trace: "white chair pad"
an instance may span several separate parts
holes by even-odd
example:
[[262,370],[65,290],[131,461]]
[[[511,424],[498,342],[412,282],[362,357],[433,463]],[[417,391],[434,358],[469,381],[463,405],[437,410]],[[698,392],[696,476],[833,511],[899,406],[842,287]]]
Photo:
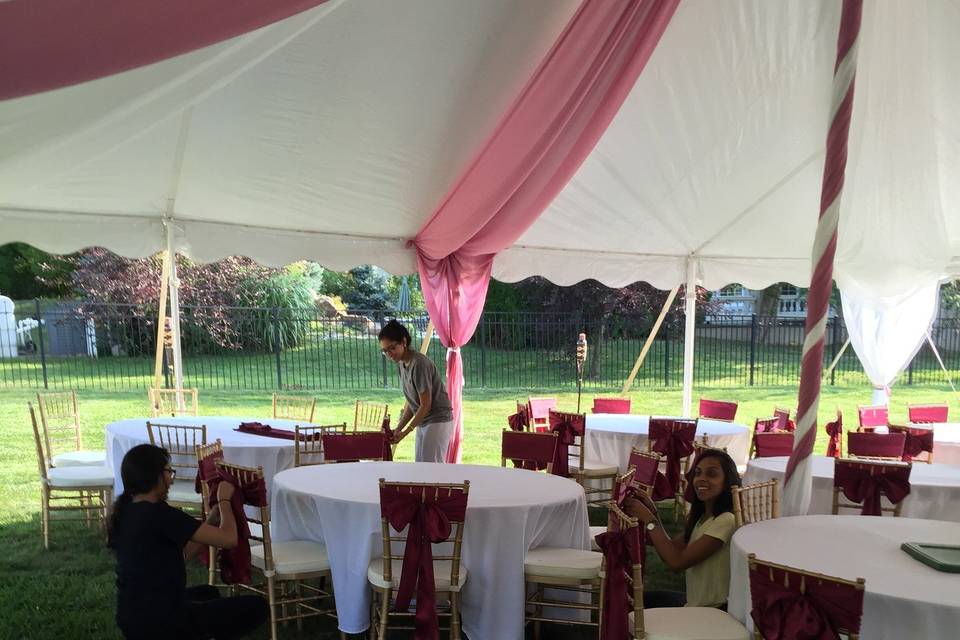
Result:
[[593,526],[589,527],[591,543],[591,547],[593,551],[600,551],[599,547],[596,543],[595,538],[596,536],[606,532],[608,528],[605,526]]
[[[374,587],[386,589],[390,588],[394,589],[399,587],[403,563],[402,558],[394,558],[391,562],[392,581],[387,581],[384,576],[384,565],[383,558],[374,558],[368,568],[368,580]],[[461,564],[459,570],[459,584],[451,587],[451,576],[452,562],[448,560],[438,560],[433,562],[434,572],[435,590],[439,592],[460,591],[463,587],[467,577],[467,568]]]
[[[644,625],[646,633],[646,640],[750,640],[751,635],[745,627],[731,615],[719,609],[708,607],[676,607],[648,609],[644,611]],[[633,614],[630,613],[630,628],[633,629]]]
[[53,467],[86,466],[106,466],[106,452],[101,450],[99,451],[94,450],[90,451],[75,451],[67,452],[56,455],[52,458]]
[[584,467],[581,473],[579,469],[579,461],[572,457],[569,462],[571,475],[582,475],[586,477],[615,477],[619,472],[619,468],[615,465],[610,465],[604,462],[597,460],[584,460]]
[[598,577],[601,568],[602,554],[597,552],[577,549],[550,547],[540,547],[527,552],[524,563],[524,574],[536,576],[588,580]]
[[[325,545],[310,541],[291,541],[271,544],[275,572],[277,577],[282,580],[284,576],[329,571],[330,565]],[[265,567],[265,546],[259,545],[251,545],[251,564],[263,571]]]
[[195,505],[200,505],[202,502],[202,496],[195,491],[194,480],[185,481],[175,481],[173,486],[169,490],[167,498],[167,503],[183,503]]
[[114,483],[113,472],[107,466],[79,466],[67,467],[55,467],[48,470],[48,486],[55,488],[83,488],[112,487]]

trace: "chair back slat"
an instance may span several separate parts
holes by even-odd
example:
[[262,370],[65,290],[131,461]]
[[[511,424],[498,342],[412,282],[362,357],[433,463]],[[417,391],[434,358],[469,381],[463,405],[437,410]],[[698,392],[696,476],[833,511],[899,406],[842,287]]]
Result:
[[501,465],[506,466],[507,460],[512,460],[514,467],[532,470],[544,470],[548,473],[552,473],[552,468],[556,453],[558,438],[556,432],[542,433],[520,431],[504,430],[502,434],[501,449]]
[[735,520],[738,528],[744,525],[780,517],[780,507],[779,486],[777,478],[743,487],[736,486],[732,487],[732,494]]
[[758,458],[782,456],[790,456],[792,452],[794,443],[794,434],[789,432],[782,433],[774,432],[766,433],[754,433],[754,457]]
[[[859,638],[864,603],[865,581],[862,577],[852,581],[758,560],[752,552],[748,557],[749,578],[752,604],[751,614],[758,637],[790,637],[807,625],[830,629],[829,635],[833,637],[837,634],[853,639]],[[802,597],[807,606],[784,609],[783,603],[797,600]]]
[[880,426],[887,426],[888,422],[888,407],[885,405],[876,405],[872,406],[858,406],[859,427],[864,428],[874,428]]
[[629,398],[609,397],[598,397],[593,400],[592,413],[619,414],[629,414],[631,410],[631,401]]
[[699,402],[699,417],[732,422],[736,417],[738,405],[736,402],[712,400],[701,398]]
[[294,440],[295,444],[294,455],[294,467],[320,464],[324,463],[323,434],[339,434],[344,435],[348,432],[346,422],[339,424],[308,426],[296,425],[294,429]]
[[324,463],[341,462],[374,461],[382,461],[385,457],[384,453],[389,444],[384,433],[380,431],[358,431],[351,433],[322,433],[321,438],[322,454]]
[[206,426],[184,425],[175,424],[147,422],[146,427],[151,444],[166,449],[171,459],[170,465],[177,471],[177,480],[192,480],[196,478],[198,466],[197,448],[206,445]]
[[389,404],[371,403],[357,400],[355,406],[355,412],[354,431],[365,430],[377,430],[381,429],[389,413]]
[[152,417],[198,416],[198,389],[169,389],[149,388],[148,395],[151,406]]
[[45,443],[33,404],[28,401],[28,408],[34,436],[35,450],[37,457],[39,473],[43,483],[46,484],[48,477],[48,470],[50,467],[50,457],[45,449]]
[[949,410],[947,404],[917,404],[911,405],[907,404],[908,420],[912,423],[947,423]]
[[274,418],[296,420],[307,422],[313,422],[316,403],[316,398],[307,398],[295,396],[285,396],[273,394],[272,401]]
[[849,457],[895,460],[899,460],[903,458],[906,441],[906,434],[900,433],[847,432],[847,453]]
[[51,459],[61,452],[77,451],[82,449],[82,440],[76,392],[72,390],[65,392],[51,392],[37,393],[37,404],[42,432],[46,446],[46,453]]

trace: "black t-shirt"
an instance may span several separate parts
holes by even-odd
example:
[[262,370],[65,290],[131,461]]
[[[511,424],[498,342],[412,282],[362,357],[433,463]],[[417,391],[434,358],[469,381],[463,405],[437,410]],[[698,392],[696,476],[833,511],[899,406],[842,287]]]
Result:
[[137,502],[126,506],[114,534],[117,561],[117,621],[121,629],[142,628],[146,625],[174,622],[182,608],[186,583],[186,575],[183,553],[184,547],[202,523],[198,520],[164,502]]

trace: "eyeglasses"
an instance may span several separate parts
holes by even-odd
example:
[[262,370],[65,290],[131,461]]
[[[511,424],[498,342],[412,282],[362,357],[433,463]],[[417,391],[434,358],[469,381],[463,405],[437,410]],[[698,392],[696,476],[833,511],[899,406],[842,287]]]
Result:
[[170,467],[166,467],[165,469],[164,467],[164,471],[170,474],[171,478],[175,478],[177,473],[176,469]]
[[397,347],[402,346],[401,343],[396,342],[386,347],[381,349],[381,353],[385,355],[389,353],[394,351]]

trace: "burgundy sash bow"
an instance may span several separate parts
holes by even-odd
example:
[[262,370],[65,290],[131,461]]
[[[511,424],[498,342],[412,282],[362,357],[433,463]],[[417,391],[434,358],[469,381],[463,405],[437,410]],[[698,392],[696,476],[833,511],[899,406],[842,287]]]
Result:
[[393,455],[392,443],[395,434],[390,425],[390,419],[389,415],[385,415],[381,425],[381,430],[384,436],[383,453],[383,461],[393,461],[392,455]]
[[836,421],[827,423],[825,427],[826,432],[829,436],[829,440],[825,456],[837,458],[841,456],[842,423],[839,419]]
[[619,531],[607,531],[596,536],[595,541],[603,553],[605,562],[604,595],[602,606],[600,637],[603,640],[628,640],[632,638],[629,622],[630,607],[629,602],[630,591],[627,575],[631,573],[634,564],[644,565],[645,545],[640,541],[640,528],[635,526]]
[[553,474],[566,477],[570,477],[569,462],[569,446],[575,443],[577,436],[583,436],[585,431],[585,416],[581,414],[562,413],[551,410],[549,414],[550,428],[552,432],[558,433],[558,440],[553,467]]
[[881,497],[885,495],[892,504],[897,504],[910,493],[909,466],[887,466],[880,464],[836,464],[834,484],[840,487],[845,497],[854,502],[862,502],[861,516],[881,516]]
[[909,461],[924,452],[933,452],[934,442],[934,432],[932,429],[901,427],[895,428],[891,427],[891,432],[897,432],[902,433],[906,436],[903,456],[901,460]]
[[428,495],[421,497],[420,493],[405,493],[383,489],[380,494],[383,514],[394,529],[400,531],[409,525],[400,579],[394,610],[400,612],[407,611],[416,588],[415,640],[438,640],[439,633],[435,599],[435,582],[432,555],[432,544],[446,541],[452,532],[451,520],[463,521],[468,497],[461,492],[437,497]]
[[[246,422],[240,424],[236,431],[246,433],[268,437],[291,440],[295,440],[295,432],[290,430],[280,429],[274,428],[268,425],[257,422]],[[314,434],[306,439],[315,439],[319,437],[319,434]]]
[[529,426],[529,419],[527,411],[519,411],[516,413],[508,416],[508,424],[512,431],[526,431]]
[[221,482],[226,482],[234,486],[235,490],[231,498],[230,505],[237,527],[238,544],[232,549],[220,549],[219,554],[219,561],[222,579],[227,584],[249,584],[251,579],[251,557],[249,541],[250,533],[244,505],[259,507],[267,506],[266,486],[262,478],[251,484],[241,485],[236,478],[220,468],[217,474],[209,480],[210,492],[209,505],[212,509],[217,503],[217,488]]
[[662,421],[651,419],[649,426],[649,437],[652,443],[651,449],[665,457],[666,465],[666,475],[658,471],[653,500],[659,500],[667,499],[675,496],[679,488],[681,473],[681,460],[692,454],[696,430],[696,424],[670,420]]
[[[751,616],[762,637],[771,640],[838,640],[840,631],[859,633],[863,604],[863,591],[850,586],[791,574],[789,578],[791,586],[784,586],[783,571],[775,571],[773,580],[768,569],[761,566],[750,572],[750,586],[753,605]],[[799,586],[802,578],[806,587],[801,590]]]

